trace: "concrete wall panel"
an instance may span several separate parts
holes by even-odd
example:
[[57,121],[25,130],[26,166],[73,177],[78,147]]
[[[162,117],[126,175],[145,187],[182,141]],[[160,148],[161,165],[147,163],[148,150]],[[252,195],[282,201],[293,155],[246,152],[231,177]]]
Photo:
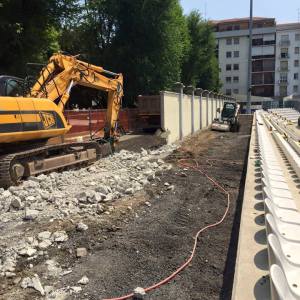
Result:
[[200,97],[195,96],[194,99],[194,128],[195,132],[199,130],[200,130]]
[[175,93],[167,92],[162,92],[161,95],[161,123],[162,129],[169,132],[168,140],[168,144],[174,142],[179,139],[180,135],[179,126],[179,95]]
[[[194,132],[210,126],[213,119],[219,116],[216,111],[218,107],[222,108],[223,103],[216,98],[204,96],[195,96],[194,99],[194,120],[192,117],[192,95],[183,95],[182,102],[182,130],[181,131],[180,117],[180,94],[176,93],[163,91],[161,94],[161,125],[163,130],[168,132],[168,143],[172,143],[180,139],[180,132],[182,131],[182,138],[192,134],[192,129],[194,126]],[[193,120],[193,126],[191,125]]]
[[205,128],[207,125],[207,98],[203,96],[202,97],[201,101],[202,113],[202,122],[201,129]]
[[183,135],[184,137],[190,135],[192,132],[192,128],[191,123],[192,119],[191,110],[191,96],[189,95],[184,95],[183,98],[183,107],[182,105],[183,113]]

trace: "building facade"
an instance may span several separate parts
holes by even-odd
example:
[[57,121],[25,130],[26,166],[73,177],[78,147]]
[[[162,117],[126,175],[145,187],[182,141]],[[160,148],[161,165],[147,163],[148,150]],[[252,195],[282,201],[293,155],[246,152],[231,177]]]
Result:
[[[215,31],[216,38],[220,71],[220,78],[223,85],[222,92],[227,95],[238,96],[246,99],[247,92],[248,72],[249,36],[249,18],[240,18],[238,19],[231,19],[218,21],[214,21]],[[274,18],[266,18],[254,17],[253,22],[252,55],[252,95],[263,97],[274,97],[275,81],[275,61],[276,39],[276,24]]]
[[295,95],[300,94],[300,23],[289,23],[287,24],[281,24],[277,25],[276,36],[276,65],[275,88],[275,96],[278,98],[282,98],[291,95]]

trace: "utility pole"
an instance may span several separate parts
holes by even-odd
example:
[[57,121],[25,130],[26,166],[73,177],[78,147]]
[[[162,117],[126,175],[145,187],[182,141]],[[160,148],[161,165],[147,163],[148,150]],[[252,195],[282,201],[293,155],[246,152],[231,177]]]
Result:
[[253,20],[253,0],[250,0],[250,9],[249,28],[249,44],[248,63],[248,76],[247,95],[247,114],[251,114],[251,93],[252,75],[252,38]]

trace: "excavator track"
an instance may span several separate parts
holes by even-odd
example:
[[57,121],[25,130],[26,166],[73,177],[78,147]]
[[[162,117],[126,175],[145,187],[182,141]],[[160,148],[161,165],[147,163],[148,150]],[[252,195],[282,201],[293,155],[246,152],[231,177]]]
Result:
[[102,145],[95,141],[88,141],[90,142],[72,143],[68,143],[44,146],[29,150],[4,155],[0,157],[0,187],[7,188],[10,186],[19,184],[26,177],[38,175],[44,173],[48,173],[57,170],[78,166],[90,164],[102,157],[111,153],[111,149],[109,143],[107,143]]

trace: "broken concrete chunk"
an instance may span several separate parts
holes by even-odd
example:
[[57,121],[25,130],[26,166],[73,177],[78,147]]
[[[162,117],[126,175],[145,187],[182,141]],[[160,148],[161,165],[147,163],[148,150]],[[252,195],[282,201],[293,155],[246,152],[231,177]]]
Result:
[[64,242],[68,240],[68,236],[66,232],[64,231],[57,231],[53,233],[52,236],[53,240],[57,242]]
[[126,194],[131,195],[134,193],[134,189],[132,188],[127,188],[125,191]]
[[21,286],[23,289],[31,287],[38,291],[43,297],[45,294],[45,292],[43,287],[41,283],[38,275],[37,274],[33,274],[35,275],[31,278],[30,277],[26,277],[22,280],[21,285]]
[[13,272],[5,272],[5,277],[10,278],[14,277],[17,275]]
[[83,276],[78,282],[78,284],[85,285],[87,285],[89,282],[89,280],[87,276]]
[[52,241],[50,240],[45,240],[43,241],[38,244],[38,248],[41,250],[45,250],[46,249],[50,246],[52,245]]
[[18,197],[14,197],[11,202],[11,205],[14,209],[18,210],[22,208],[22,202],[20,198]]
[[77,248],[76,251],[76,255],[79,259],[79,257],[83,257],[87,256],[87,249],[82,247],[83,248]]
[[30,257],[34,255],[37,251],[35,248],[28,247],[26,248],[21,249],[18,253],[20,254],[18,255]]
[[38,275],[36,274],[33,275],[35,276],[31,278],[32,282],[32,287],[36,290],[40,292],[40,294],[44,296],[45,294],[45,292],[41,283]]
[[83,289],[79,286],[72,286],[71,288],[74,293],[77,294],[75,293],[80,293],[82,290]]
[[42,241],[50,239],[52,233],[49,231],[42,231],[44,232],[40,232],[37,237],[39,241]]
[[169,185],[167,188],[167,190],[169,190],[173,191],[175,189],[174,185]]
[[21,286],[23,289],[27,288],[31,286],[32,282],[30,277],[25,277],[21,282]]
[[33,209],[29,209],[27,206],[25,209],[25,213],[24,220],[29,220],[27,221],[34,220],[38,217],[39,211]]
[[79,223],[78,223],[76,227],[77,231],[83,232],[84,231],[88,230],[88,226],[85,224],[81,222]]
[[35,201],[35,197],[33,196],[28,196],[27,198],[26,196],[26,201],[31,202]]

